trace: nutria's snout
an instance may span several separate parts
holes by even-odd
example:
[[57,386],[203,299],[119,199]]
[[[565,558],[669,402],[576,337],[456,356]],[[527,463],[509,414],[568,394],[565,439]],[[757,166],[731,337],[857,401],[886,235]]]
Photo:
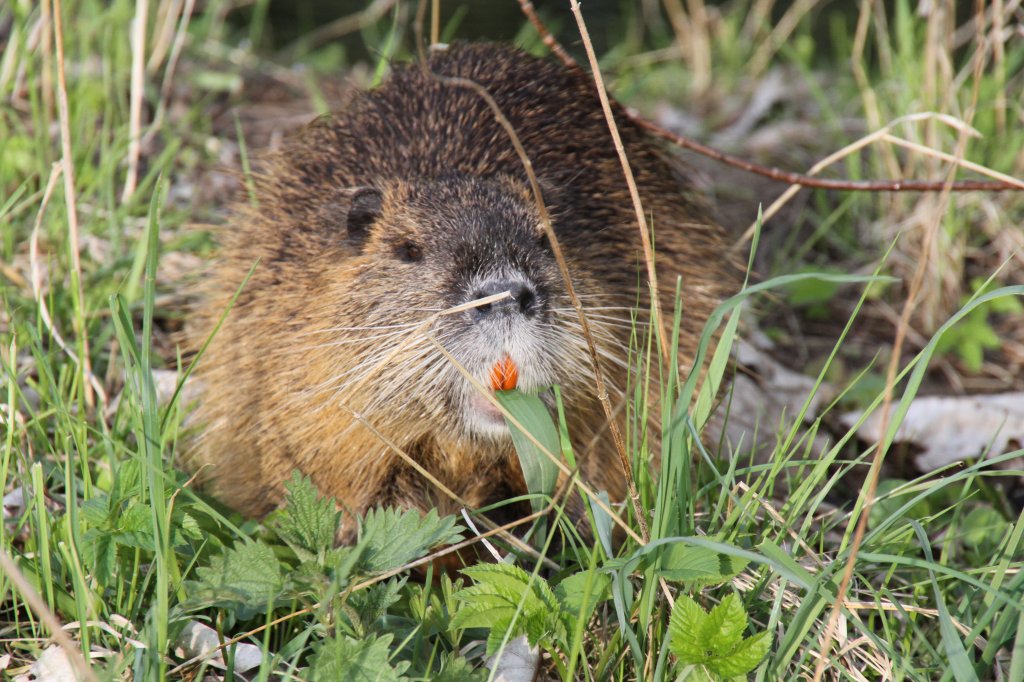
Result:
[[[476,277],[470,283],[466,296],[467,302],[507,293],[505,298],[468,309],[463,318],[462,338],[468,342],[462,345],[462,359],[472,374],[487,391],[514,388],[537,391],[559,382],[555,359],[557,355],[565,350],[547,317],[548,297],[544,292],[546,288],[522,271],[505,271],[498,274]],[[461,396],[462,422],[468,433],[479,436],[502,438],[509,434],[502,414],[479,389],[467,381]],[[511,382],[505,378],[495,382],[496,373],[502,374],[513,370],[516,376]]]
[[477,322],[482,322],[496,317],[520,314],[527,317],[537,316],[542,307],[542,302],[538,297],[537,287],[526,279],[496,278],[491,278],[478,285],[473,291],[470,298],[474,300],[509,292],[509,297],[495,302],[481,305],[470,310],[472,319]]

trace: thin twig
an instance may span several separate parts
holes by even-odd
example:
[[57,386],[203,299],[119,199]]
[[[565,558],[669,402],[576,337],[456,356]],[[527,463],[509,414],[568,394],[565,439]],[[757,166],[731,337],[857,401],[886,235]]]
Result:
[[[901,123],[937,120],[971,137],[980,137],[980,133],[958,119],[944,114],[932,112],[923,112],[897,118],[879,129],[830,154],[813,165],[808,171],[809,176],[814,175],[847,156],[878,141],[886,141],[905,146],[926,154],[931,154],[952,162],[958,162],[956,158],[926,147],[891,136],[889,131]],[[764,211],[760,221],[762,224],[777,213],[794,196],[802,189],[803,185],[793,184]],[[973,170],[977,170],[1005,180],[1012,184],[1018,184],[1024,189],[1024,182],[984,167],[959,159],[960,165],[971,166]],[[740,238],[729,249],[733,254],[743,248],[752,237],[759,223],[755,222],[751,224]]]
[[[69,118],[69,110],[65,69],[61,0],[53,0],[54,33],[57,58],[58,84],[58,97],[65,196],[67,211],[69,246],[72,268],[71,278],[77,300],[75,308],[75,329],[80,345],[80,366],[86,378],[92,376],[89,346],[84,314],[85,305],[80,257],[79,230]],[[83,386],[86,405],[90,408],[94,406],[93,386],[89,381],[85,381]]]
[[[848,191],[881,192],[940,192],[945,190],[947,182],[899,179],[895,180],[868,180],[862,181],[814,178],[803,174],[766,167],[720,151],[668,130],[644,118],[636,111],[628,107],[622,107],[624,115],[649,132],[679,147],[691,150],[719,162],[753,174],[760,175],[783,183],[800,185],[809,188]],[[582,69],[547,29],[528,0],[519,0],[521,10],[538,32],[544,43],[566,68],[582,73]],[[948,186],[950,191],[1021,191],[1020,185],[1015,183],[968,180],[955,182]]]
[[50,632],[52,638],[65,652],[70,663],[80,678],[92,682],[98,682],[98,678],[92,670],[79,648],[63,628],[62,624],[55,614],[50,610],[31,584],[24,576],[15,562],[2,546],[0,549],[0,568],[20,594],[22,598],[42,622]]

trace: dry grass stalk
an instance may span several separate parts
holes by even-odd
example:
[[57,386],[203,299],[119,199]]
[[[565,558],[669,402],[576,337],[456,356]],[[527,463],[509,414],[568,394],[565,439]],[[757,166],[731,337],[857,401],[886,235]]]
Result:
[[43,324],[59,348],[80,368],[87,380],[87,384],[99,395],[103,403],[107,404],[107,398],[101,382],[92,372],[90,368],[85,367],[76,353],[65,340],[56,327],[49,312],[44,295],[38,245],[43,217],[58,179],[62,172],[61,164],[54,164],[41,201],[29,243],[30,277],[32,290]]
[[[866,62],[865,53],[869,28],[879,24],[872,21],[874,0],[861,0],[850,62],[854,78],[860,92],[864,114],[870,128],[877,130],[883,128],[882,117],[876,95],[868,77],[865,67]],[[895,152],[887,147],[882,147],[880,153],[887,172],[893,177],[898,177],[902,174]]]
[[148,0],[137,0],[131,35],[132,63],[131,77],[128,160],[128,170],[121,198],[121,202],[127,202],[134,193],[137,185],[139,164],[141,153],[141,131],[142,103],[144,91],[146,25],[148,20]]
[[66,632],[57,616],[52,612],[32,585],[24,576],[15,562],[4,549],[0,546],[0,569],[13,584],[24,601],[42,622],[50,632],[52,638],[65,652],[69,661],[79,677],[90,682],[99,682],[97,678],[79,648]]
[[167,2],[160,2],[158,8],[159,15],[157,22],[160,27],[154,33],[153,42],[149,58],[146,64],[146,69],[151,75],[158,70],[171,46],[179,16],[182,10],[183,0],[171,0]]
[[75,330],[79,340],[80,360],[79,365],[86,380],[83,385],[85,401],[88,407],[94,407],[93,385],[87,378],[92,377],[88,338],[84,316],[84,292],[82,288],[79,231],[73,160],[70,138],[69,110],[65,69],[61,0],[53,0],[54,35],[56,47],[58,80],[58,99],[60,119],[60,128],[65,196],[67,212],[69,248],[72,266],[72,283],[79,304],[75,307]]
[[142,146],[148,145],[152,138],[163,129],[164,120],[171,96],[171,90],[177,66],[187,35],[188,28],[195,4],[195,0],[185,0],[184,8],[171,46],[160,89],[160,99],[152,121],[142,139]]
[[795,0],[773,28],[770,34],[758,47],[749,61],[748,69],[751,76],[757,78],[767,67],[780,46],[784,44],[802,19],[818,4],[819,0]]
[[658,326],[658,338],[663,360],[666,367],[671,365],[671,355],[670,342],[660,306],[660,299],[655,267],[653,248],[651,244],[648,224],[639,193],[611,108],[607,93],[588,31],[577,1],[571,0],[570,4],[589,60],[596,88],[609,129],[615,150],[619,158],[632,202],[641,236],[654,315]]
[[706,91],[711,83],[711,50],[707,10],[702,0],[688,0],[689,14],[684,10],[681,0],[663,0],[663,4],[675,34],[677,43],[691,72],[692,88],[698,93]]

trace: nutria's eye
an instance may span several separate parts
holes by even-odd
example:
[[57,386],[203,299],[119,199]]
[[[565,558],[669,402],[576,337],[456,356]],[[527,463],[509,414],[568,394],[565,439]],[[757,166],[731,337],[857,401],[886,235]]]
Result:
[[537,238],[536,242],[538,247],[547,252],[552,252],[551,244],[548,238],[546,233],[542,231]]
[[421,261],[423,257],[422,250],[420,246],[411,241],[405,241],[398,247],[397,254],[399,259],[405,262],[412,263]]

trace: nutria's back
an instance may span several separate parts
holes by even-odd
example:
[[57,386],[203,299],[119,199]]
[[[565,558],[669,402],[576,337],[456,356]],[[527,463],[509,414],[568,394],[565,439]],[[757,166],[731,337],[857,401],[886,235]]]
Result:
[[[205,390],[199,411],[198,460],[212,464],[212,489],[228,503],[250,514],[263,514],[279,503],[282,483],[296,467],[312,477],[321,491],[357,513],[375,504],[458,508],[394,453],[402,449],[473,507],[523,493],[522,481],[504,423],[461,372],[467,371],[485,386],[493,365],[506,356],[518,366],[520,387],[535,391],[557,383],[565,395],[571,435],[586,479],[621,499],[623,480],[594,392],[589,357],[534,204],[520,158],[484,100],[470,88],[443,84],[415,65],[399,68],[380,88],[356,96],[346,109],[311,125],[268,162],[256,179],[257,206],[241,203],[221,236],[222,248],[201,307],[196,340],[209,330],[254,262],[260,263],[199,367]],[[614,400],[624,399],[632,309],[639,307],[638,329],[643,334],[647,307],[639,230],[596,94],[589,79],[511,48],[484,44],[451,47],[430,57],[430,71],[474,80],[492,95],[522,141],[542,186],[575,286],[590,316]],[[638,127],[620,116],[618,125],[648,214],[652,216],[663,309],[671,315],[676,276],[683,281],[681,359],[688,364],[701,328],[716,303],[734,287],[734,268],[723,257],[722,232],[707,216],[680,167]],[[506,291],[513,297],[491,306],[435,317],[441,311],[482,296]],[[438,344],[454,356],[461,369],[445,357]]]

